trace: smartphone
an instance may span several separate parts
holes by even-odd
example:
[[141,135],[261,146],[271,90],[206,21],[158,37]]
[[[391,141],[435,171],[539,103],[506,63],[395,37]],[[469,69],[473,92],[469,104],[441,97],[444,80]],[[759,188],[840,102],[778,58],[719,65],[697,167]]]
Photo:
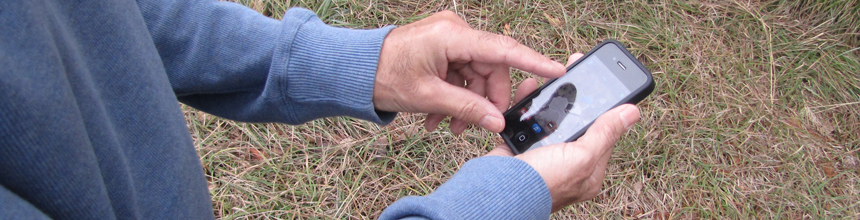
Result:
[[599,116],[614,107],[627,103],[637,104],[651,93],[654,87],[652,75],[620,42],[610,39],[601,43],[567,68],[566,74],[545,84],[505,112],[506,127],[500,134],[516,155],[521,153],[544,146],[558,143],[576,141]]

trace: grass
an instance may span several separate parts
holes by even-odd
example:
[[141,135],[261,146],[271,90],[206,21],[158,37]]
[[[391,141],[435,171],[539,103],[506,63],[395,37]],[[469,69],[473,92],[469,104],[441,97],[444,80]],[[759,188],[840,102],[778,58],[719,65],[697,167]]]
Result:
[[[654,93],[640,104],[643,119],[617,145],[609,165],[603,193],[591,201],[576,204],[552,215],[558,219],[606,218],[621,219],[775,218],[784,219],[834,218],[853,219],[860,217],[860,49],[860,4],[857,0],[757,1],[682,1],[678,0],[594,1],[542,0],[499,1],[369,1],[365,0],[301,1],[237,0],[273,18],[280,18],[287,8],[296,6],[314,9],[328,24],[353,28],[375,28],[390,24],[403,25],[442,10],[454,10],[476,29],[507,35],[561,62],[573,51],[584,52],[607,37],[620,40],[652,71],[657,84]],[[316,219],[361,219],[377,217],[385,207],[404,195],[426,195],[450,177],[465,161],[480,156],[502,142],[496,135],[475,127],[456,137],[444,129],[428,133],[422,129],[423,116],[415,114],[401,114],[391,125],[383,126],[348,118],[321,119],[298,126],[278,124],[250,124],[228,121],[185,107],[186,117],[207,175],[216,217],[227,219]],[[513,80],[518,81],[529,75],[515,70]]]

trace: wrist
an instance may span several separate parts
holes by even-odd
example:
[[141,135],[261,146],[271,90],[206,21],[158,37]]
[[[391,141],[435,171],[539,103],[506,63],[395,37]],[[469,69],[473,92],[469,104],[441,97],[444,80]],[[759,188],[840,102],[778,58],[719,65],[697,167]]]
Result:
[[514,219],[531,219],[537,218],[544,219],[549,217],[552,203],[548,188],[538,173],[529,165],[523,161],[512,157],[492,156],[486,156],[473,159],[464,164],[458,172],[447,182],[441,186],[432,194],[427,197],[445,199],[458,204],[462,216],[476,216],[476,211],[494,210],[491,216],[476,217],[480,219],[499,219],[492,216]]
[[287,61],[280,65],[272,67],[273,71],[283,71],[288,79],[281,80],[284,96],[311,109],[317,109],[296,117],[306,120],[334,116],[348,116],[383,124],[390,122],[394,117],[394,113],[376,111],[373,104],[373,88],[382,42],[393,26],[369,30],[361,30],[332,27],[325,24],[310,11],[296,8],[288,11],[286,16],[300,17],[297,24],[288,24],[300,26],[294,33],[284,33],[285,37],[292,37],[292,43],[276,49],[274,59]]

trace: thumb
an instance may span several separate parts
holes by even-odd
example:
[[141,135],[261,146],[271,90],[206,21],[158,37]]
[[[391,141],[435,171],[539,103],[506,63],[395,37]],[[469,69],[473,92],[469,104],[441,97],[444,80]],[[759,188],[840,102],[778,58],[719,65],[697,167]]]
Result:
[[614,145],[620,138],[632,125],[638,121],[640,116],[638,107],[631,104],[624,104],[608,111],[600,116],[589,128],[586,132],[576,143],[590,147],[588,148],[595,151],[593,153],[600,155],[604,154],[607,150],[611,150]]
[[501,132],[504,128],[504,121],[501,112],[487,99],[464,88],[455,86],[439,80],[434,88],[438,88],[430,100],[427,100],[433,107],[436,112],[442,113],[451,116],[455,118],[469,123],[476,124],[493,132]]

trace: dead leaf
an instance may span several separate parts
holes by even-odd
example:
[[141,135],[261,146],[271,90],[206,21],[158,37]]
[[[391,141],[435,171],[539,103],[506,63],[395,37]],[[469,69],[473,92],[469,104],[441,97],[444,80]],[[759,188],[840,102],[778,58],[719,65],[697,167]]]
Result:
[[821,133],[827,136],[831,136],[835,129],[833,125],[831,123],[821,120],[817,126],[817,130]]
[[556,28],[561,28],[563,25],[562,21],[553,17],[546,13],[543,13],[543,14],[550,24],[552,26]]
[[834,131],[835,129],[833,125],[828,121],[825,119],[820,119],[816,114],[810,107],[806,107],[805,109],[804,107],[804,112],[815,127],[818,132],[823,135],[826,136],[830,137]]
[[254,161],[259,161],[264,160],[266,156],[260,151],[253,147],[248,149],[248,154],[251,160]]
[[860,171],[860,162],[856,157],[852,156],[849,155],[842,158],[841,169],[844,170],[849,170]]
[[792,127],[795,128],[799,129],[802,128],[800,124],[801,124],[799,120],[796,118],[791,118],[787,120],[782,120],[783,123]]
[[278,147],[275,147],[271,148],[272,152],[276,154],[277,155],[282,155],[283,153],[283,152],[282,148]]
[[510,36],[512,32],[511,33],[511,29],[510,24],[506,23],[507,24],[504,24],[503,34],[507,36]]
[[826,162],[820,162],[816,164],[821,168],[824,173],[826,177],[831,178],[837,175],[837,174],[832,162],[828,161],[824,161]]
[[382,136],[375,139],[373,144],[377,146],[385,146],[389,145],[389,139],[386,137]]
[[384,159],[387,154],[388,148],[390,143],[387,137],[380,137],[375,140],[371,150],[371,160],[376,161],[383,159]]
[[642,182],[638,182],[634,184],[634,194],[638,197],[640,196],[643,188],[643,184]]

